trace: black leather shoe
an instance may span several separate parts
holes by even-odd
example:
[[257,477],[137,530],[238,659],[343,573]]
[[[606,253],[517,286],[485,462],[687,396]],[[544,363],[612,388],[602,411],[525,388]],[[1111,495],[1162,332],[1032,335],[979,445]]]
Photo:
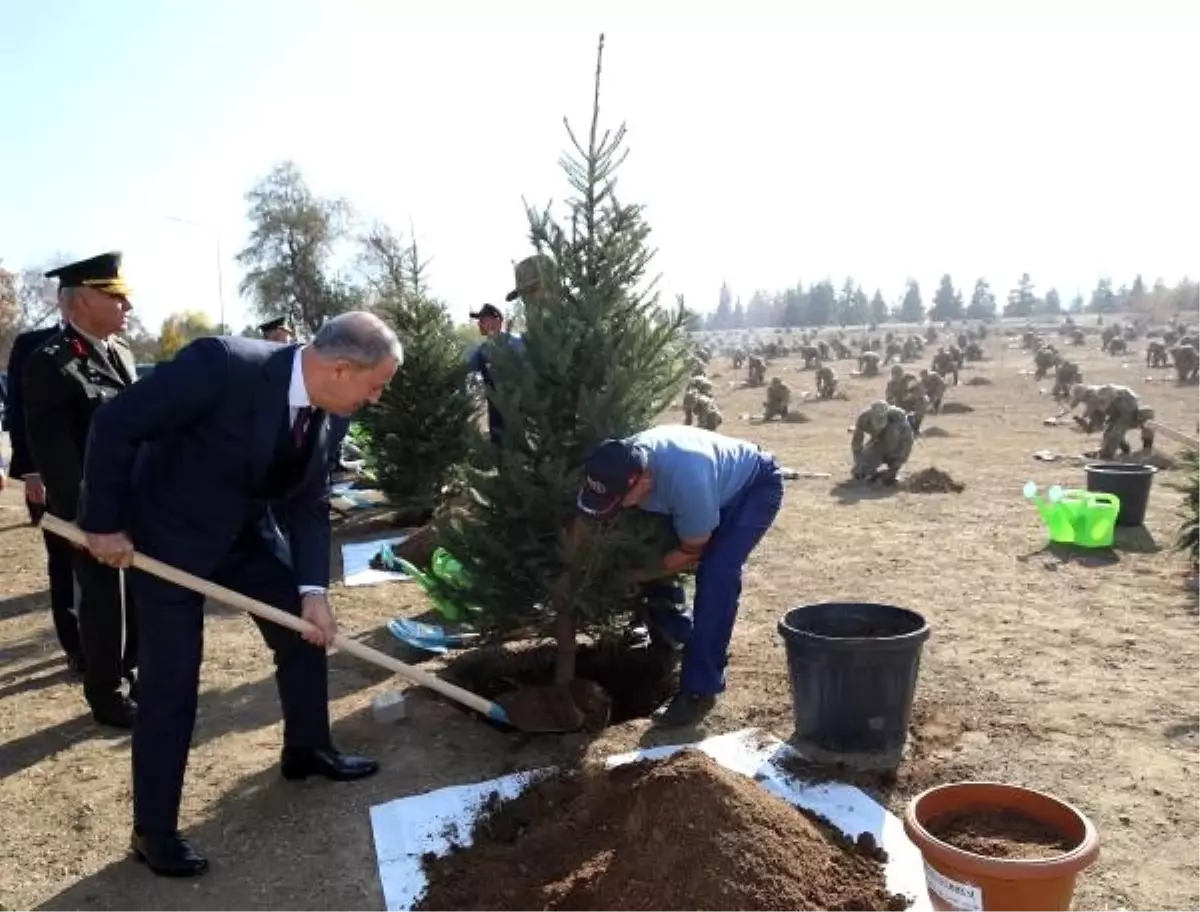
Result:
[[336,781],[351,781],[369,777],[378,771],[379,765],[376,761],[360,756],[342,753],[333,748],[308,748],[284,747],[281,758],[281,771],[284,778],[290,780],[302,780],[311,775],[321,776]]
[[155,875],[167,877],[192,877],[201,875],[207,871],[209,866],[207,859],[177,832],[153,834],[141,833],[135,828],[131,840],[131,849],[138,861],[145,863]]
[[95,721],[99,724],[115,728],[128,730],[133,728],[137,705],[134,701],[119,693],[91,703],[92,714]]

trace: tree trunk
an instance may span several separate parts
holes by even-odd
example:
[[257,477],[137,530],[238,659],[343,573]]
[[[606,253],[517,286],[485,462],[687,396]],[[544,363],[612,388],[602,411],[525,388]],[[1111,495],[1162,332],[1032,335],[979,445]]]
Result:
[[554,627],[556,644],[555,671],[555,684],[559,686],[568,686],[575,677],[576,669],[576,626],[574,612],[570,605],[560,604],[556,606]]

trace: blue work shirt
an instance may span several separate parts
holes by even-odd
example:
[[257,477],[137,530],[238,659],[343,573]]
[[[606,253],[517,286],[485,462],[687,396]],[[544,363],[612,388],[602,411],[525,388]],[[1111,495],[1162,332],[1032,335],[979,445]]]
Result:
[[671,515],[677,536],[683,539],[696,538],[710,534],[719,526],[721,512],[753,478],[761,463],[762,453],[757,445],[693,426],[663,425],[632,436],[629,441],[647,451],[652,490],[639,508],[651,512]]

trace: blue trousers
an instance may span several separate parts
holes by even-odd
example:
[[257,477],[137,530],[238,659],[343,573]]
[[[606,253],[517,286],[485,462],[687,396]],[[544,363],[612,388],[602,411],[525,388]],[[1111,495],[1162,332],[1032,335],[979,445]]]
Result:
[[[745,561],[774,521],[781,507],[783,495],[783,478],[778,464],[770,454],[762,453],[757,471],[733,500],[722,509],[719,524],[706,547],[697,569],[690,635],[677,635],[685,644],[681,672],[681,691],[709,696],[724,690],[726,657],[739,605],[742,586],[742,571]],[[686,615],[675,615],[670,625],[677,629],[686,621]]]

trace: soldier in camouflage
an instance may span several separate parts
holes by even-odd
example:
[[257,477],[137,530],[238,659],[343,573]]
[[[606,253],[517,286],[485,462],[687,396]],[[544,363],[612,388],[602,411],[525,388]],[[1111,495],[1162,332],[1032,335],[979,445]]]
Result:
[[1148,342],[1146,357],[1146,364],[1147,368],[1167,368],[1170,364],[1170,360],[1166,344],[1162,340],[1154,339]]
[[748,359],[748,363],[749,385],[753,387],[762,386],[765,382],[766,362],[760,355],[750,355]]
[[773,377],[766,391],[766,399],[763,404],[763,420],[769,421],[776,417],[787,418],[791,396],[791,388],[778,377]]
[[838,387],[838,378],[835,370],[830,365],[824,365],[817,370],[816,375],[816,391],[818,399],[831,399],[836,395]]
[[1082,384],[1083,378],[1080,368],[1073,362],[1063,357],[1055,368],[1055,381],[1052,391],[1053,398],[1058,399],[1067,398],[1070,394],[1072,387],[1077,384]]
[[1189,343],[1179,345],[1171,349],[1171,353],[1179,382],[1184,383],[1196,382],[1200,371],[1200,357],[1195,346]]
[[885,355],[883,363],[885,366],[894,361],[900,360],[903,353],[903,347],[899,342],[892,340],[887,343],[885,351]]
[[699,396],[712,396],[712,385],[710,380],[702,374],[693,376],[686,387],[682,402],[686,426],[692,424],[696,411],[696,404]]
[[873,377],[878,376],[881,360],[880,352],[874,351],[863,351],[858,358],[859,369],[862,377]]
[[717,431],[723,420],[722,415],[715,400],[709,396],[701,395],[697,397],[695,406],[696,422],[698,426],[706,430]]
[[1098,456],[1102,459],[1113,459],[1119,452],[1127,454],[1132,450],[1125,438],[1128,431],[1136,427],[1141,429],[1143,451],[1151,451],[1154,440],[1154,431],[1145,425],[1155,417],[1152,409],[1142,406],[1138,396],[1128,387],[1107,385],[1101,388],[1100,406],[1104,429]]
[[938,372],[922,369],[920,373],[920,379],[929,403],[929,409],[932,414],[939,414],[947,387],[946,381]]
[[1034,356],[1035,364],[1035,380],[1040,381],[1045,378],[1054,367],[1058,356],[1055,347],[1047,344],[1038,349]]
[[888,404],[895,405],[912,414],[912,425],[914,432],[918,433],[924,417],[930,407],[922,384],[918,377],[904,371],[900,365],[892,365],[891,378],[885,390],[885,398]]
[[898,473],[910,456],[915,439],[914,431],[904,410],[881,401],[877,401],[860,413],[856,422],[851,442],[853,464],[852,477],[861,480],[879,480],[886,484],[894,484]]
[[932,370],[944,378],[951,377],[953,385],[959,385],[959,365],[954,357],[943,347],[938,349],[931,362]]

